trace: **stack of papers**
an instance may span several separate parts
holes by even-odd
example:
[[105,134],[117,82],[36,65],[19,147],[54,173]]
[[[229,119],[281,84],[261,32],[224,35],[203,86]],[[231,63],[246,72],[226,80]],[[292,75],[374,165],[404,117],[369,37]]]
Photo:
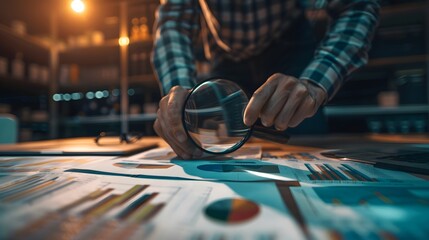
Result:
[[45,239],[71,238],[76,239],[293,239],[397,239],[405,238],[425,239],[429,234],[426,224],[429,214],[429,185],[426,181],[406,173],[375,168],[362,163],[342,162],[323,157],[317,152],[291,153],[261,153],[260,149],[247,149],[244,155],[227,157],[223,159],[178,160],[169,148],[159,148],[125,158],[83,157],[58,157],[0,158],[0,223],[2,227],[0,238],[24,238]]

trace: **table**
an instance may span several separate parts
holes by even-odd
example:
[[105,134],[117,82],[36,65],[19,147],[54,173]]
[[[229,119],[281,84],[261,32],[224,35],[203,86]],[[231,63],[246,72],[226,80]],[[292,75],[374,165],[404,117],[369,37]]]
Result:
[[[385,239],[408,238],[425,239],[429,234],[426,224],[429,215],[429,186],[425,180],[410,174],[374,168],[360,163],[335,161],[319,155],[321,150],[331,148],[364,146],[404,140],[401,136],[362,135],[358,136],[340,135],[334,136],[319,136],[293,137],[288,145],[280,145],[257,140],[253,140],[245,145],[248,149],[262,148],[262,159],[197,160],[191,161],[172,159],[166,143],[159,139],[155,139],[161,147],[138,155],[123,157],[68,156],[64,157],[0,157],[0,227],[0,238],[87,239],[256,239]],[[417,140],[426,141],[424,137]],[[413,138],[405,138],[409,142]]]

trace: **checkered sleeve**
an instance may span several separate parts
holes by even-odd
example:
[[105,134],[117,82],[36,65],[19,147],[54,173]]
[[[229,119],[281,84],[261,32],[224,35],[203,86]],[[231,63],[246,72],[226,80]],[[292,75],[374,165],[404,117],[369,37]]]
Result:
[[332,98],[346,80],[347,76],[360,67],[366,64],[368,59],[368,53],[373,35],[378,22],[379,12],[379,5],[377,0],[318,0],[320,8],[325,6],[333,21],[325,37],[316,51],[314,59],[301,74],[300,78],[308,80],[322,87],[328,93],[328,101]]
[[155,25],[155,35],[154,46],[151,59],[157,77],[159,82],[162,95],[166,95],[173,86],[179,85],[185,88],[192,88],[195,84],[196,72],[192,47],[193,42],[197,36],[200,29],[199,18],[200,12],[197,0],[163,0],[157,11],[157,19]]

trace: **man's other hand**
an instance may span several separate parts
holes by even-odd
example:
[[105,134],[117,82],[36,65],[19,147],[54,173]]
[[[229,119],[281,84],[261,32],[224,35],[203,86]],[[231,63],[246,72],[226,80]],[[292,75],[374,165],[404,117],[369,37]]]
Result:
[[167,142],[178,156],[184,159],[189,159],[202,156],[202,152],[193,145],[188,138],[182,124],[182,109],[189,91],[179,86],[171,88],[170,92],[159,101],[159,108],[157,112],[157,118],[154,124],[154,128],[155,132]]
[[259,117],[263,125],[267,127],[273,126],[278,130],[284,131],[289,127],[296,127],[306,118],[313,116],[317,111],[321,104],[325,102],[327,95],[325,91],[320,87],[306,80],[300,80],[294,77],[276,73],[271,76],[262,86],[255,91],[245,110],[244,117],[244,123],[248,126],[252,126]]

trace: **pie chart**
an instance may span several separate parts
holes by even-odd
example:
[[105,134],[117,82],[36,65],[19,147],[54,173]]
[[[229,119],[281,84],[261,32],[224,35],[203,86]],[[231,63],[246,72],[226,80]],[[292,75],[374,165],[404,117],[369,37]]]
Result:
[[215,221],[227,224],[236,224],[244,222],[251,220],[257,216],[260,211],[260,207],[255,203],[251,201],[243,199],[234,198],[225,199],[219,200],[209,205],[205,208],[205,215],[209,218]]

